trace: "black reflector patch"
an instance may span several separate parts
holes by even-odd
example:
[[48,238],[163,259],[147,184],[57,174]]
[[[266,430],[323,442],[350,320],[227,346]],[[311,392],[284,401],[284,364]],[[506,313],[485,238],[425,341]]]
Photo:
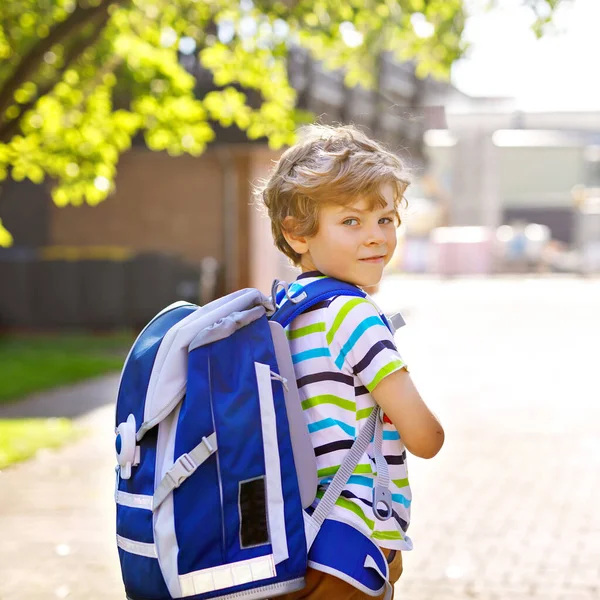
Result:
[[268,530],[265,485],[265,477],[261,477],[239,483],[240,531],[241,548],[245,548],[265,544],[269,542],[269,534]]

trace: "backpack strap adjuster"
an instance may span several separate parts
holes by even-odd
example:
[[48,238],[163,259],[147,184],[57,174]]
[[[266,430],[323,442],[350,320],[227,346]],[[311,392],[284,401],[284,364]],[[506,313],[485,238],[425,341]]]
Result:
[[[203,437],[201,442],[205,447],[209,455],[215,452],[216,448],[212,446],[209,440],[205,437]],[[209,437],[213,438],[215,436],[213,435]]]
[[173,488],[174,489],[180,486],[182,482],[190,476],[196,470],[198,466],[188,454],[184,452],[177,460],[164,476],[169,479]]
[[173,490],[177,488],[189,477],[217,450],[217,444],[216,433],[212,433],[209,437],[203,437],[201,442],[194,449],[187,453],[181,455],[168,470],[156,488],[153,498],[153,509],[155,510]]

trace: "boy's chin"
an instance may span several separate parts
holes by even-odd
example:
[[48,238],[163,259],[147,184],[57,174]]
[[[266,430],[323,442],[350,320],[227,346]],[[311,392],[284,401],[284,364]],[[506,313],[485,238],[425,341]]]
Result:
[[369,295],[373,295],[377,293],[379,290],[380,285],[381,284],[377,283],[372,285],[366,286],[361,286],[364,291],[365,292]]
[[372,273],[366,274],[365,273],[359,274],[356,273],[352,274],[343,274],[326,269],[318,269],[322,274],[360,287],[366,290],[368,288],[374,288],[379,285],[383,276],[383,272],[378,276]]
[[380,284],[382,277],[376,278],[370,277],[372,278],[357,278],[349,280],[349,282],[362,288],[369,293],[368,290],[370,288],[376,288]]

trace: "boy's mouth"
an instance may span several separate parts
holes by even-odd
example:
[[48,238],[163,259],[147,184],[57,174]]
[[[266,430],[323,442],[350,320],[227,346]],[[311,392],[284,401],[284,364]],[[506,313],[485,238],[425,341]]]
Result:
[[370,263],[375,263],[383,262],[385,258],[385,256],[374,256],[376,257],[371,257],[359,259],[360,261]]

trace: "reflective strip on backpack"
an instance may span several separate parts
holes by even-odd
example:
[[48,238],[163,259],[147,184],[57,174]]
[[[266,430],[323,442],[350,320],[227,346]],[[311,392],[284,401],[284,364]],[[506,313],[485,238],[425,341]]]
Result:
[[157,558],[157,553],[155,545],[151,543],[144,543],[125,538],[117,534],[116,538],[118,547],[127,552],[133,554],[150,558]]
[[150,495],[134,494],[117,490],[115,494],[115,502],[120,505],[130,507],[152,510],[153,501],[153,497]]
[[179,580],[183,597],[196,595],[271,578],[276,576],[276,570],[273,555],[269,555],[200,570],[180,576]]
[[[167,587],[172,598],[180,598],[181,594],[179,581],[178,560],[179,548],[175,530],[174,508],[173,495],[169,494],[161,505],[156,508],[153,516],[154,534],[154,539],[160,554],[160,566]],[[180,403],[168,417],[159,424],[158,428],[156,461],[157,467],[156,477],[161,477],[166,471],[165,465],[172,465],[174,460],[174,451],[177,428],[181,407]]]
[[284,503],[281,478],[281,470],[277,437],[277,427],[271,379],[271,366],[256,362],[255,367],[258,389],[265,463],[268,519],[270,536],[275,565],[289,558],[285,522]]

